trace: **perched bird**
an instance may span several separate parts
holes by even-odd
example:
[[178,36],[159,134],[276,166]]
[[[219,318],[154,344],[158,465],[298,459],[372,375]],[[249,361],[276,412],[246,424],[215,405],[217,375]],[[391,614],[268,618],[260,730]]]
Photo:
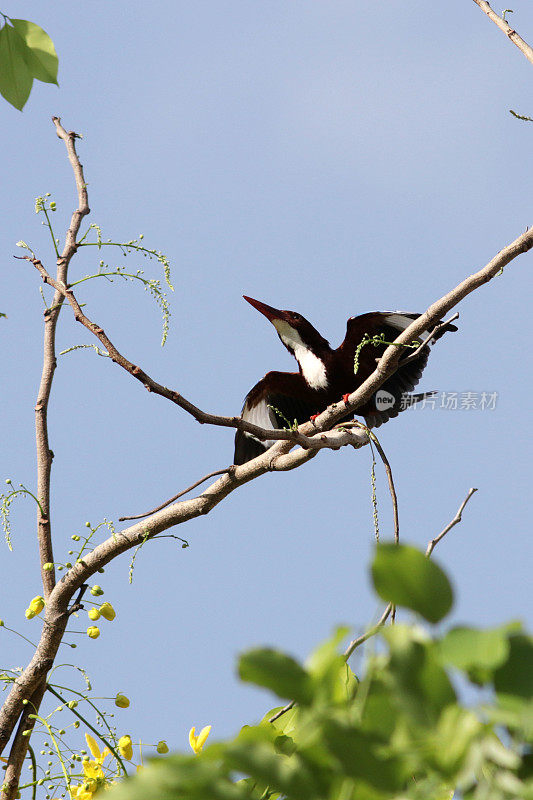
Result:
[[[283,428],[295,422],[301,424],[323,411],[330,404],[345,398],[363,383],[373,372],[388,343],[392,342],[421,314],[408,312],[372,312],[348,319],[345,339],[335,351],[308,320],[296,312],[279,310],[245,295],[245,300],[263,314],[274,326],[283,344],[298,362],[299,372],[268,372],[247,394],[241,414],[242,418],[265,429]],[[430,350],[427,344],[415,358],[402,366],[402,359],[395,374],[389,378],[365,405],[357,409],[357,414],[363,416],[368,427],[377,427],[417,401],[432,394],[408,395],[418,383],[428,360]],[[248,432],[236,431],[234,464],[243,464],[261,454],[273,444],[275,440],[261,441]],[[361,345],[365,337],[382,337],[383,343],[376,346],[371,344]],[[456,325],[448,324],[439,330],[434,339],[440,338],[446,331],[457,331]],[[414,351],[406,348],[403,361]]]

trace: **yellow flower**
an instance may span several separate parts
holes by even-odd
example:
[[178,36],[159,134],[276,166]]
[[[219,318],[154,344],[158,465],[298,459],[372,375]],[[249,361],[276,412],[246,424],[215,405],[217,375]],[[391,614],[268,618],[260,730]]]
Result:
[[190,745],[195,754],[200,753],[210,733],[211,729],[211,725],[204,727],[196,737],[195,732],[195,727],[192,727],[189,733],[189,739]]
[[[101,765],[106,757],[111,751],[106,746],[103,751],[100,751],[99,747],[95,739],[89,734],[85,734],[86,743],[90,751],[94,758],[97,765]],[[83,766],[85,772],[85,765],[88,763],[90,764],[94,762],[84,762]]]
[[74,786],[71,785],[70,790],[71,797],[74,800],[92,800],[93,792],[85,788],[85,784],[80,784],[82,785]]
[[123,735],[118,741],[118,749],[121,755],[127,760],[131,760],[133,755],[133,750],[131,737],[128,735]]
[[100,616],[100,612],[97,608],[93,607],[86,613],[88,613],[88,617],[93,621],[99,620]]
[[91,638],[95,639],[99,637],[100,633],[99,627],[95,626],[89,626],[87,629],[87,635]]
[[101,765],[95,761],[90,761],[86,762],[83,762],[83,769],[85,777],[90,780],[96,780],[104,778],[104,773]]

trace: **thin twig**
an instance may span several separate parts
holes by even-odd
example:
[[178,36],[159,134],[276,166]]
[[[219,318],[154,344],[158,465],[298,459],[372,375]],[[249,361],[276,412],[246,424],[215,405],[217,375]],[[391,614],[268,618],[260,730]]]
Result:
[[211,472],[201,478],[191,485],[160,505],[147,512],[137,515],[119,517],[119,521],[123,521],[141,519],[159,511],[166,507],[194,489],[207,480],[218,475],[228,474],[234,470],[233,464],[232,466],[226,468]]
[[383,626],[393,610],[393,604],[389,602],[378,622],[367,631],[352,641],[344,652],[345,659],[348,660],[353,653],[355,649],[361,645],[377,633],[382,626]]
[[418,357],[423,348],[433,340],[442,329],[446,327],[460,317],[459,312],[456,312],[446,320],[437,324],[416,349],[408,356],[401,361],[401,366],[403,367],[408,363]]
[[455,516],[452,520],[443,530],[440,534],[429,542],[426,551],[426,556],[430,557],[435,547],[454,526],[461,522],[463,510],[472,496],[477,490],[477,488],[470,488],[466,497],[460,506]]
[[283,715],[290,710],[295,707],[297,701],[292,701],[277,712],[271,717],[269,718],[268,723],[272,723],[278,719]]
[[503,17],[501,17],[494,11],[486,0],[473,0],[479,7],[508,37],[521,51],[525,56],[529,62],[533,64],[533,50],[508,23]]
[[[347,662],[355,650],[378,632],[383,626],[389,617],[394,612],[395,608],[393,604],[389,603],[386,607],[377,623],[357,638],[351,641],[343,654]],[[435,547],[454,526],[460,522],[462,513],[471,496],[478,490],[474,488],[471,488],[452,521],[446,527],[442,532],[429,543],[425,556],[430,557]],[[296,705],[295,701],[292,701],[277,712],[268,720],[272,723]],[[385,458],[383,453],[382,458]]]

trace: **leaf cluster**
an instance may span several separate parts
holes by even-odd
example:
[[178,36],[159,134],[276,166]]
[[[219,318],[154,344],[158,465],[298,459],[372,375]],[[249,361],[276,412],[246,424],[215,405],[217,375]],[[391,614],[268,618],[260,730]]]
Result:
[[58,59],[53,42],[46,32],[36,24],[26,20],[10,18],[4,15],[4,24],[0,31],[0,92],[5,99],[18,110],[22,110],[30,94],[34,79],[47,83],[57,84]]
[[[332,638],[318,647],[304,665],[281,651],[265,648],[255,649],[240,657],[238,668],[241,679],[269,690],[284,700],[292,699],[297,705],[270,723],[275,708],[258,724],[244,727],[234,739],[210,744],[197,756],[174,755],[164,760],[155,760],[138,775],[112,788],[111,800],[227,800],[282,798],[293,800],[450,800],[455,792],[467,800],[526,800],[533,797],[533,640],[516,625],[486,630],[465,627],[453,628],[440,635],[418,623],[410,625],[398,624],[382,630],[362,663],[359,677],[355,676],[338,650],[347,629],[339,629]],[[378,546],[372,570],[375,589],[389,601],[400,602],[432,623],[442,618],[450,608],[452,597],[449,582],[443,571],[413,547]],[[468,694],[482,699],[469,705],[459,698],[454,683],[470,686]]]

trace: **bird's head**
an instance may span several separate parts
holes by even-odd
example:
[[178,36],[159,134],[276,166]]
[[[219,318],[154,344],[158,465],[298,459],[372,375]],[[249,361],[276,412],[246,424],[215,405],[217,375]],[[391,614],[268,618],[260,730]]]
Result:
[[297,360],[303,375],[309,384],[315,388],[324,388],[327,383],[324,361],[325,356],[331,352],[330,345],[311,324],[310,322],[297,312],[277,309],[262,302],[243,295],[245,300],[264,315],[274,326],[283,344]]

